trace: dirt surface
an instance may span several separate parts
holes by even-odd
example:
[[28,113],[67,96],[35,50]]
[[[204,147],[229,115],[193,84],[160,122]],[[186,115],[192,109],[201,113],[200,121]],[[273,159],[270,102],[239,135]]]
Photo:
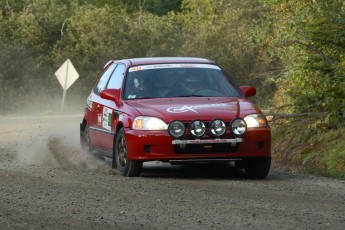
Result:
[[272,169],[266,180],[246,180],[243,172],[237,170],[231,165],[205,166],[174,166],[157,162],[145,163],[141,176],[136,178],[125,178],[111,170],[109,163],[94,159],[79,151],[79,124],[82,116],[15,117],[0,117],[0,229],[345,229],[345,182],[326,178],[285,173]]

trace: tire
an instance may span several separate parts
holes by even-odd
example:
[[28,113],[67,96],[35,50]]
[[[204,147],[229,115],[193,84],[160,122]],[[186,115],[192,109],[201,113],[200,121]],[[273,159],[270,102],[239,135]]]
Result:
[[238,169],[243,169],[244,167],[244,161],[242,160],[239,160],[235,161],[235,168]]
[[93,150],[93,146],[92,146],[90,137],[89,132],[89,128],[87,124],[86,123],[82,126],[84,126],[80,133],[80,142],[82,150],[86,152],[91,154]]
[[117,166],[115,167],[120,171],[121,175],[128,177],[134,177],[139,176],[142,166],[143,162],[141,161],[136,161],[130,160],[128,159],[128,155],[126,141],[123,128],[122,127],[116,136],[114,144],[113,157],[113,166]]
[[253,158],[249,158],[244,160],[244,167],[247,177],[251,179],[265,179],[267,176],[269,172],[271,164],[271,157],[255,157]]

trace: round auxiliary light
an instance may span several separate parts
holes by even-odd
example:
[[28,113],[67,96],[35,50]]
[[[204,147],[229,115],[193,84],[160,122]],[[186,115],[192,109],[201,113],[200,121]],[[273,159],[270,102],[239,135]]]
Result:
[[199,138],[204,135],[205,131],[206,131],[206,127],[205,123],[199,120],[195,120],[191,122],[189,126],[189,130],[192,136],[196,138]]
[[213,136],[218,137],[222,136],[225,133],[226,129],[226,125],[224,121],[218,119],[214,119],[216,120],[211,121],[209,125],[209,128]]
[[183,136],[185,132],[185,128],[184,124],[180,121],[173,121],[169,124],[168,129],[168,131],[171,136],[175,138],[179,138]]
[[237,118],[238,119],[234,119],[231,123],[231,127],[232,131],[235,135],[242,135],[246,132],[247,126],[245,121],[241,119]]

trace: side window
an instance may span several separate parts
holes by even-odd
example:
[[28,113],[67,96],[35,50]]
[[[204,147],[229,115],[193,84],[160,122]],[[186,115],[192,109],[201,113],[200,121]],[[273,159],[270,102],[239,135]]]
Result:
[[96,88],[95,89],[95,94],[99,95],[102,90],[105,89],[106,86],[108,82],[110,77],[116,66],[116,64],[112,64],[103,74],[98,83]]
[[125,65],[121,64],[119,64],[116,68],[114,72],[111,77],[107,86],[108,89],[120,89],[122,85],[123,79],[124,77]]

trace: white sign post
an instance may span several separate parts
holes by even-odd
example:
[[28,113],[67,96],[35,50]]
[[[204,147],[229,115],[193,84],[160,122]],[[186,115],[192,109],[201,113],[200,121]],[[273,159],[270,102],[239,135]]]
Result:
[[63,95],[61,109],[61,114],[63,111],[65,100],[67,89],[78,79],[79,75],[74,67],[72,63],[68,58],[64,63],[55,73],[55,74],[63,89]]

